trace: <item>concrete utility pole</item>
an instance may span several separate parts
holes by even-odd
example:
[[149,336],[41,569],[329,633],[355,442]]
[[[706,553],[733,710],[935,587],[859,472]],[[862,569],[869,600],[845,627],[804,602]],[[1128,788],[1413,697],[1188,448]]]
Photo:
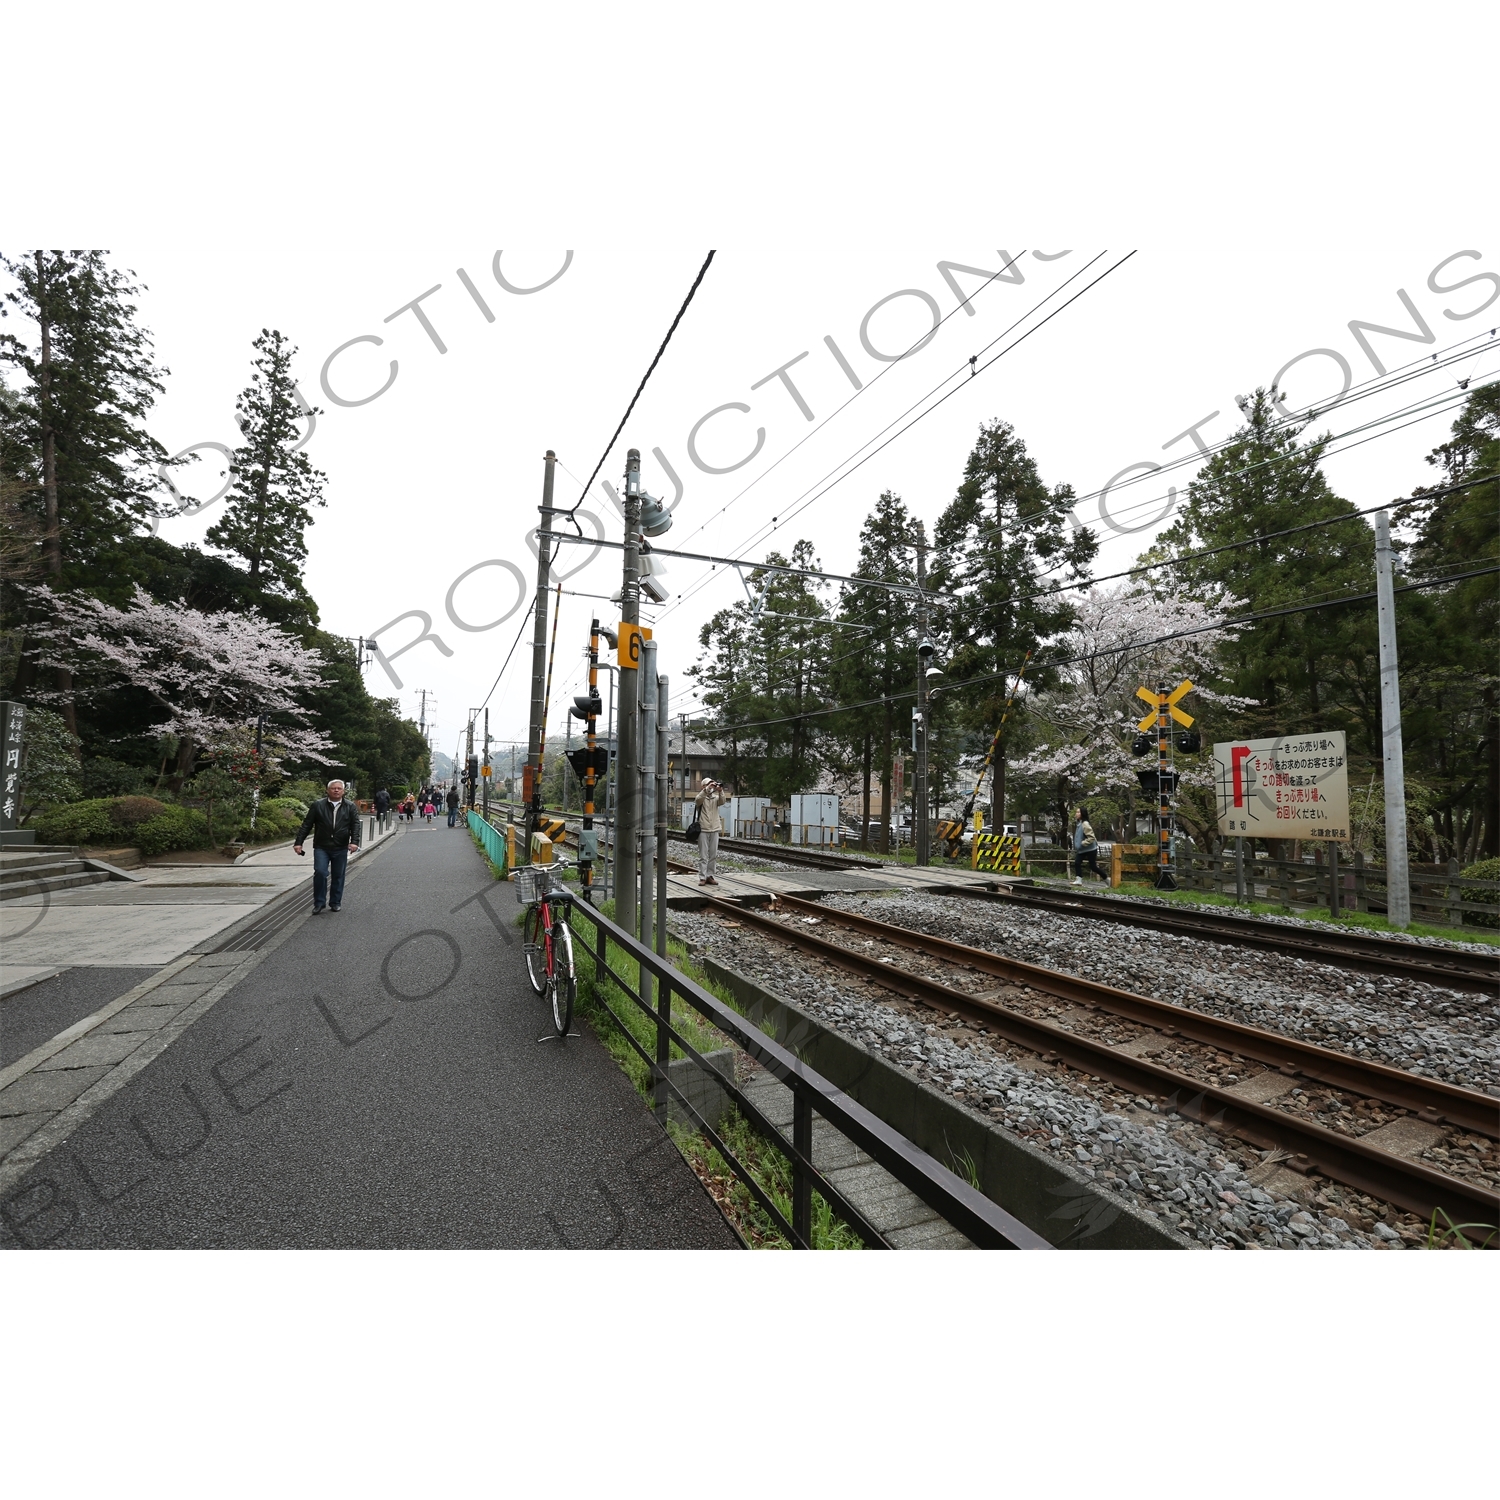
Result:
[[474,759],[474,738],[476,711],[471,711],[467,725],[465,759],[463,775],[463,781],[467,783],[467,795],[463,804],[471,810],[475,802],[477,789],[469,773]]
[[538,533],[538,567],[534,622],[532,680],[529,733],[528,759],[523,778],[523,799],[527,805],[524,830],[526,844],[525,859],[529,863],[531,835],[539,829],[542,810],[542,750],[544,729],[547,656],[547,617],[552,538],[551,517],[554,512],[553,502],[556,455],[550,448],[545,455],[543,499],[539,508],[542,518]]
[[482,803],[482,811],[485,821],[489,822],[492,773],[490,743],[489,716],[487,705],[484,712],[483,760],[481,769],[483,780]]
[[1375,513],[1378,629],[1386,836],[1387,916],[1390,925],[1402,930],[1410,924],[1411,916],[1403,751],[1392,555],[1388,511]]
[[657,735],[657,754],[655,815],[656,891],[655,951],[665,959],[667,952],[667,844],[670,773],[669,740],[670,733],[669,710],[669,677],[662,673],[656,677],[657,703],[656,713]]
[[616,862],[616,922],[633,935],[637,932],[637,866],[640,813],[639,671],[630,652],[624,649],[639,623],[639,557],[641,498],[639,449],[629,449],[625,474],[623,575],[621,605],[617,779],[616,783],[617,817],[614,842]]
[[914,825],[913,830],[915,862],[918,866],[930,865],[929,797],[928,793],[929,699],[927,669],[934,649],[928,635],[929,615],[925,590],[927,543],[923,521],[915,522],[914,540],[916,555],[918,653],[917,672],[917,706],[915,718],[915,743],[916,767],[914,797]]
[[[640,670],[637,676],[641,692],[638,708],[638,740],[640,753],[638,806],[641,836],[640,889],[640,934],[643,945],[651,946],[655,912],[655,848],[651,834],[654,828],[657,784],[657,695],[655,690],[657,650],[655,641],[643,643]],[[643,970],[641,974],[641,998],[650,1005],[652,976]]]

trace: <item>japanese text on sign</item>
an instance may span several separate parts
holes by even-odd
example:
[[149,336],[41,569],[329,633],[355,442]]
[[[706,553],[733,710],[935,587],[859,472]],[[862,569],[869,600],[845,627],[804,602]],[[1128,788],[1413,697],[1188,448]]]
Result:
[[1344,842],[1350,838],[1345,735],[1340,730],[1293,737],[1216,743],[1214,749],[1218,828],[1224,836],[1320,839]]

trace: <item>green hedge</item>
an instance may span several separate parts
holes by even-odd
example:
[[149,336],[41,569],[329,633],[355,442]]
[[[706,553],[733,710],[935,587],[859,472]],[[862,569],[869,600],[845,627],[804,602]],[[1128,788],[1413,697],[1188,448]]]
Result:
[[135,831],[135,842],[143,854],[148,856],[177,850],[205,847],[208,841],[208,820],[203,811],[168,805],[159,815],[139,824]]
[[[1500,880],[1500,857],[1479,862],[1463,869],[1462,876],[1478,880]],[[1495,902],[1497,892],[1481,887],[1462,888],[1461,899],[1467,901],[1489,903]],[[1466,924],[1493,928],[1500,925],[1500,917],[1483,913],[1466,913],[1463,919]]]
[[118,837],[110,815],[112,804],[117,799],[103,798],[52,806],[39,813],[35,823],[39,841],[45,844],[92,845],[108,844]]

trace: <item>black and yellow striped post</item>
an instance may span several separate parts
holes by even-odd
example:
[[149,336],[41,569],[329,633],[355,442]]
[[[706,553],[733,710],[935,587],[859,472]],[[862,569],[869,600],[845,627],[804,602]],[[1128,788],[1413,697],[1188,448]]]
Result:
[[1158,805],[1158,872],[1153,886],[1160,890],[1176,890],[1177,886],[1172,870],[1171,850],[1172,836],[1172,798],[1176,780],[1173,762],[1172,724],[1174,720],[1185,728],[1193,725],[1194,719],[1176,706],[1195,685],[1185,679],[1169,693],[1165,683],[1159,682],[1154,692],[1138,686],[1137,696],[1152,706],[1151,711],[1136,726],[1143,735],[1155,725],[1158,751],[1157,785]]

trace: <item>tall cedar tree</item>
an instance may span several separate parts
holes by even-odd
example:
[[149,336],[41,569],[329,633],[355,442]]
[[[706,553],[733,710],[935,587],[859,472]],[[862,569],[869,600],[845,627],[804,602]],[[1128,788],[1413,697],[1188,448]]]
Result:
[[[802,717],[823,707],[829,654],[828,612],[816,579],[756,569],[746,580],[750,597],[710,619],[699,636],[707,658],[688,673],[705,687],[703,700],[718,724],[733,731],[722,737],[730,746],[730,778],[738,792],[764,795],[779,801],[793,793],[811,790],[821,763],[812,721]],[[790,559],[774,551],[766,561],[779,566],[815,570],[819,567],[809,541],[796,543]],[[742,734],[734,730],[741,723],[754,726]]]
[[[955,498],[937,521],[933,591],[951,595],[942,612],[952,641],[949,680],[986,676],[992,680],[964,691],[963,714],[969,727],[983,730],[988,741],[998,728],[1014,678],[1027,654],[1071,625],[1075,612],[1062,595],[1034,596],[1051,584],[1081,581],[1097,549],[1097,538],[1088,529],[1070,529],[1068,518],[1076,495],[1069,484],[1046,488],[1025,445],[1008,422],[997,420],[982,425]],[[1003,742],[994,765],[993,818],[1004,823],[1006,746]],[[1026,679],[1033,690],[1051,686],[1051,675],[1034,660]]]
[[[1406,758],[1433,787],[1431,810],[1434,858],[1455,856],[1465,863],[1500,856],[1500,674],[1500,578],[1491,573],[1458,581],[1449,587],[1399,595],[1397,604]],[[1441,472],[1441,482],[1417,490],[1413,501],[1397,510],[1397,519],[1417,530],[1405,562],[1414,577],[1433,578],[1495,565],[1500,554],[1500,381],[1473,390],[1452,428],[1451,440],[1432,451],[1427,461]],[[1478,479],[1487,481],[1445,496],[1432,491]]]
[[253,585],[291,599],[306,599],[302,576],[307,550],[304,534],[310,522],[310,508],[326,506],[322,491],[326,476],[313,467],[305,452],[299,450],[301,409],[294,388],[290,365],[297,352],[278,330],[263,330],[254,343],[253,379],[237,400],[237,419],[244,439],[231,458],[231,485],[220,520],[206,534],[207,543],[244,559]]
[[[40,528],[46,581],[55,589],[83,588],[124,603],[131,585],[119,577],[118,556],[130,547],[132,535],[159,511],[157,467],[169,456],[143,425],[168,373],[153,362],[151,336],[137,324],[134,300],[142,290],[130,274],[108,265],[104,251],[39,251],[2,263],[15,282],[0,312],[17,314],[35,327],[34,343],[16,332],[0,333],[0,356],[22,374],[25,383],[15,399],[7,401],[0,427],[0,472],[23,485],[19,503]],[[59,667],[52,673],[69,733],[78,732],[69,672]],[[13,691],[23,695],[36,681],[37,665],[23,646]]]
[[[838,620],[856,628],[841,633],[832,669],[837,699],[846,703],[885,699],[882,703],[838,716],[840,736],[857,744],[862,771],[861,843],[868,847],[872,780],[878,775],[881,792],[879,850],[888,853],[891,847],[893,762],[897,750],[897,712],[890,695],[912,692],[915,681],[915,613],[912,595],[847,583],[841,587]],[[855,575],[883,583],[915,584],[914,521],[900,496],[885,490],[863,524]],[[901,717],[909,720],[909,699],[903,699]]]

